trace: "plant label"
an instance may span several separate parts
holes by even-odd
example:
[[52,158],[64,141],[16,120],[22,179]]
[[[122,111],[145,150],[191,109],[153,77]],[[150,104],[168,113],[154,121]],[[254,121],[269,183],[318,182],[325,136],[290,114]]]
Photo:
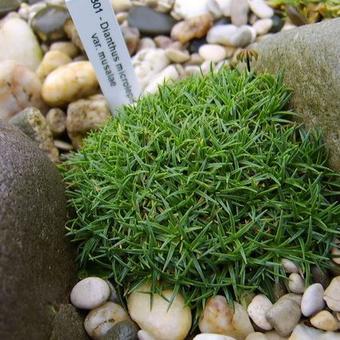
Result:
[[116,107],[126,104],[130,104],[134,102],[140,94],[140,88],[132,65],[130,56],[116,18],[111,4],[111,0],[66,0],[66,4],[76,27],[89,59],[95,70],[101,89],[109,104],[112,113]]

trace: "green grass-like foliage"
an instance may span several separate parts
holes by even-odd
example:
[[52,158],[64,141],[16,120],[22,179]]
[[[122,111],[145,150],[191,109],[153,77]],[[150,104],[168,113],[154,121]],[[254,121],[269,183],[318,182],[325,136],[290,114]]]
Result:
[[339,235],[340,206],[333,200],[340,187],[339,176],[326,167],[326,153],[319,134],[315,132],[305,133],[299,124],[290,121],[291,113],[283,111],[290,96],[280,77],[266,75],[256,76],[228,69],[204,77],[193,77],[172,85],[163,85],[159,95],[145,96],[136,105],[126,107],[100,131],[92,134],[86,141],[84,148],[70,158],[65,165],[64,172],[70,206],[75,209],[75,218],[69,222],[69,235],[79,243],[79,259],[84,267],[92,267],[98,273],[104,272],[129,291],[146,280],[151,280],[154,284],[169,285],[182,293],[191,307],[200,307],[206,298],[223,292],[229,300],[239,299],[245,290],[258,290],[270,296],[273,283],[284,278],[280,262],[283,257],[299,263],[308,279],[311,265],[317,263],[322,269],[329,264],[329,253],[334,237]]

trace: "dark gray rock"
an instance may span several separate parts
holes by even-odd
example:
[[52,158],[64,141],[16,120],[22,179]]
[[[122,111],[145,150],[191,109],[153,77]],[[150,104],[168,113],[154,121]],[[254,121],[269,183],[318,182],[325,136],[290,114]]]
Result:
[[66,205],[61,177],[58,171],[36,144],[15,127],[0,121],[0,271],[1,283],[0,306],[0,339],[13,340],[25,340],[29,339],[44,340],[50,337],[52,329],[52,322],[55,316],[54,309],[58,308],[59,304],[67,302],[70,290],[75,281],[76,268],[73,260],[75,257],[68,241],[65,237]]
[[61,6],[53,5],[48,4],[48,5],[37,12],[34,16],[31,21],[31,26],[35,33],[39,36],[41,40],[46,41],[52,41],[61,39],[65,37],[64,25],[66,21],[69,17],[69,13],[65,8]]
[[172,28],[176,22],[170,15],[158,12],[148,7],[142,6],[138,6],[131,9],[128,16],[128,22],[130,27],[134,27],[138,28],[141,33],[145,35],[151,36],[162,35],[160,34],[169,35]]
[[0,3],[0,18],[4,16],[8,13],[12,11],[16,11],[19,8],[21,1],[17,0],[1,0]]
[[283,19],[279,16],[277,15],[275,15],[271,18],[272,22],[272,26],[269,32],[272,33],[276,33],[280,31],[281,31],[282,27],[283,27],[284,23]]
[[115,324],[105,335],[105,336],[101,337],[100,340],[137,340],[138,338],[137,334],[138,330],[138,329],[137,325],[133,322],[129,320],[125,320]]
[[51,334],[50,340],[88,340],[90,339],[86,333],[83,324],[85,316],[81,314],[77,311],[75,307],[70,304],[61,305],[54,319],[52,335]]
[[337,18],[279,33],[263,41],[254,47],[260,56],[253,66],[256,71],[276,74],[284,70],[284,81],[294,91],[291,103],[292,108],[303,116],[303,121],[307,127],[321,127],[324,131],[327,144],[330,151],[330,166],[336,170],[340,170],[340,68],[339,60],[340,52],[340,39],[334,38],[340,36],[340,18]]

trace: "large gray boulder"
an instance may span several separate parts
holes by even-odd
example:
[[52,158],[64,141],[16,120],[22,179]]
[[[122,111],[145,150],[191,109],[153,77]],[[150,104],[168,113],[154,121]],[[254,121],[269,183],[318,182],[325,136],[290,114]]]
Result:
[[285,83],[294,90],[291,104],[295,111],[303,114],[303,121],[307,127],[319,127],[323,129],[330,152],[330,166],[340,171],[340,38],[340,17],[316,24],[304,26],[274,35],[258,44],[255,48],[259,54],[259,60],[253,65],[256,71],[276,73],[284,71]]
[[38,147],[32,141],[16,128],[0,121],[0,280],[1,284],[0,303],[0,339],[13,340],[31,339],[38,340],[48,340],[52,332],[52,323],[60,304],[67,302],[70,290],[75,281],[76,268],[74,262],[74,255],[65,236],[66,206],[62,181],[58,171],[53,164]]

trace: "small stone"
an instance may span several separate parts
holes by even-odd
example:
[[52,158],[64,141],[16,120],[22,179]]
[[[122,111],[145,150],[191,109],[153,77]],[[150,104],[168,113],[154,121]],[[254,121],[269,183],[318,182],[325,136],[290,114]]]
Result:
[[50,49],[50,51],[59,51],[67,55],[72,59],[78,55],[79,51],[77,47],[71,42],[67,41],[59,41],[51,44]]
[[158,340],[156,339],[147,332],[143,330],[139,330],[137,334],[138,336],[138,340]]
[[338,246],[337,247],[333,247],[331,251],[332,257],[332,261],[337,264],[340,265],[340,250]]
[[191,54],[190,58],[186,63],[185,65],[201,65],[204,61],[202,57],[197,53],[192,53],[194,54]]
[[174,42],[170,37],[162,35],[161,35],[154,37],[154,41],[156,45],[156,47],[163,49],[165,49],[171,46]]
[[157,0],[154,9],[158,12],[167,13],[171,11],[174,5],[175,1],[176,0]]
[[248,45],[253,41],[256,36],[254,37],[253,33],[249,26],[241,26],[234,35],[230,37],[232,47],[233,46],[240,47],[244,47]]
[[138,79],[141,87],[143,89],[150,83],[151,79],[161,72],[165,67],[169,65],[170,62],[163,49],[144,49],[140,51],[133,57],[132,62]]
[[322,330],[329,331],[335,331],[339,328],[339,323],[329,311],[323,310],[318,313],[310,319],[311,324],[315,327]]
[[111,0],[112,6],[115,12],[117,13],[126,11],[130,10],[130,9],[132,6],[131,0]]
[[121,29],[124,39],[128,49],[130,55],[133,55],[136,51],[138,47],[139,43],[140,33],[138,29],[134,27],[124,27],[124,25]]
[[66,21],[69,17],[69,14],[66,8],[62,6],[57,6],[49,4],[43,8],[36,13],[31,20],[31,25],[34,31],[39,37],[43,41],[52,41],[60,39],[65,37],[64,25]]
[[90,131],[96,130],[104,126],[112,116],[107,103],[103,95],[95,95],[87,99],[83,99],[73,102],[68,106],[67,113],[66,126],[68,134],[72,142],[72,145],[77,149],[82,146],[82,141]]
[[103,279],[96,277],[88,277],[78,282],[73,288],[70,295],[70,299],[72,304],[76,307],[82,309],[93,309],[99,306],[108,300],[110,293],[110,289],[107,283]]
[[106,335],[111,328],[121,321],[130,320],[129,316],[125,310],[119,305],[112,302],[107,302],[96,309],[92,309],[86,317],[84,322],[84,326],[86,331],[89,336],[95,339],[99,339]]
[[59,67],[67,64],[71,62],[72,60],[70,57],[62,52],[58,51],[49,51],[44,55],[43,59],[36,72],[39,77],[42,81],[46,78],[46,76]]
[[27,67],[34,71],[40,63],[42,58],[42,52],[39,44],[33,32],[28,24],[23,20],[17,17],[7,17],[0,21],[0,61],[11,60]]
[[230,36],[234,36],[236,33],[238,29],[235,25],[216,25],[218,26],[214,26],[208,31],[207,36],[207,42],[211,44],[219,44],[232,46],[232,42],[230,38]]
[[249,6],[252,12],[258,17],[262,19],[271,18],[274,14],[274,10],[269,6],[268,6],[264,0],[248,0]]
[[213,61],[214,62],[218,62],[226,58],[226,53],[225,48],[221,46],[216,44],[207,44],[202,46],[201,46],[199,50],[199,55],[205,60]]
[[320,311],[324,308],[325,304],[323,298],[324,294],[324,290],[321,284],[317,283],[310,285],[305,291],[302,297],[301,306],[301,310],[303,315],[307,317],[308,317]]
[[190,56],[187,50],[181,50],[174,48],[173,48],[170,47],[165,50],[167,56],[171,62],[178,63],[183,63],[190,59]]
[[193,39],[199,39],[205,37],[208,31],[213,25],[213,20],[212,16],[208,13],[182,21],[173,26],[171,33],[171,38],[179,41],[184,44]]
[[100,340],[138,340],[137,331],[138,333],[138,328],[136,324],[130,320],[125,320],[117,323],[110,329],[109,330],[104,336],[100,337]]
[[129,26],[138,28],[141,33],[145,35],[151,36],[155,36],[159,34],[163,34],[167,35],[170,34],[171,30],[175,23],[175,20],[170,16],[166,14],[158,12],[148,7],[138,6],[131,9],[129,13],[128,20]]
[[193,340],[237,340],[233,337],[227,336],[218,334],[204,333],[203,334],[199,334],[194,337]]
[[54,145],[57,149],[61,151],[68,152],[72,151],[74,149],[72,145],[64,141],[60,140],[54,139]]
[[253,27],[258,35],[263,35],[267,33],[271,30],[273,23],[274,22],[270,19],[269,18],[265,19],[258,20],[254,23]]
[[81,50],[84,51],[84,48],[78,33],[76,28],[72,20],[73,19],[67,19],[64,25],[64,30],[67,36],[72,42],[73,44]]
[[190,42],[190,44],[187,49],[191,54],[198,53],[200,47],[203,45],[207,44],[207,41],[205,37],[200,39],[195,39]]
[[272,16],[274,17],[271,17],[272,22],[272,26],[270,30],[270,33],[275,33],[280,32],[284,24],[284,22],[280,16],[276,15]]
[[77,62],[73,62],[63,66],[60,66],[48,75],[45,80],[42,87],[42,96],[46,103],[53,107],[62,106],[83,97],[96,93],[98,89],[98,83],[95,72],[90,62],[86,61],[81,61]]
[[241,305],[235,302],[234,305],[235,310],[230,306],[228,304],[224,296],[218,295],[209,299],[206,304],[199,322],[199,328],[202,333],[216,333],[231,336],[237,338],[245,337],[254,331],[246,311],[244,309]]
[[201,70],[199,66],[193,65],[187,65],[187,67],[186,65],[184,69],[185,71],[185,76],[199,75],[201,74]]
[[21,1],[17,0],[1,0],[0,5],[0,18],[1,18],[10,12],[16,11],[20,6]]
[[182,19],[186,19],[209,13],[209,11],[208,4],[209,0],[176,0],[172,11],[171,14],[174,18],[178,20]]
[[293,300],[294,301],[300,306],[301,306],[302,298],[302,296],[298,294],[290,293],[284,295],[278,300],[281,301],[287,299]]
[[248,314],[255,324],[259,327],[264,330],[270,330],[273,328],[271,324],[267,321],[266,316],[266,314],[273,305],[269,299],[264,295],[260,294],[255,296],[247,308]]
[[191,310],[185,305],[183,297],[178,292],[170,305],[166,299],[172,299],[174,292],[168,289],[163,291],[161,296],[153,293],[151,305],[151,299],[150,292],[151,286],[147,284],[138,288],[129,296],[127,301],[128,305],[128,309],[131,317],[141,328],[152,336],[157,339],[164,339],[181,340],[185,338],[189,332],[192,321]]
[[140,51],[144,49],[156,48],[156,44],[155,43],[151,38],[145,37],[139,41],[138,51]]
[[38,109],[29,107],[17,114],[12,118],[9,121],[11,124],[16,126],[29,137],[38,144],[39,148],[44,151],[51,161],[55,162],[59,162],[59,153],[56,147],[54,146],[52,133],[47,123],[45,118]]
[[330,284],[325,291],[324,296],[324,301],[325,299],[327,305],[331,310],[336,312],[340,312],[340,276],[334,277]]
[[250,334],[244,339],[247,340],[267,340],[267,338],[265,334],[260,332],[255,332]]
[[215,3],[222,15],[226,17],[230,17],[231,15],[231,4],[232,0],[212,0],[213,3]]
[[5,61],[0,63],[0,120],[7,120],[25,108],[30,106],[38,108],[45,112],[45,106],[40,96],[41,88],[41,83],[37,75],[27,67],[18,64],[13,61]]
[[150,83],[145,87],[144,93],[156,93],[161,85],[170,80],[177,80],[179,77],[179,73],[175,65],[169,65],[164,69],[157,75],[151,79]]
[[66,129],[66,115],[64,111],[58,108],[52,108],[47,112],[46,119],[48,125],[53,135],[56,136],[60,135],[64,133]]
[[276,302],[272,307],[272,308],[267,311],[266,317],[269,322],[275,329],[280,336],[289,336],[299,321],[301,316],[301,312],[299,304],[292,299],[286,298],[282,298]]
[[230,7],[231,21],[233,25],[238,26],[246,25],[248,20],[248,14],[249,8],[248,1],[246,0],[232,0],[231,3]]
[[304,292],[305,286],[303,278],[298,274],[296,273],[292,273],[289,277],[288,287],[289,289],[292,293],[301,294]]
[[281,264],[282,262],[283,269],[284,267],[285,272],[290,274],[293,273],[299,273],[299,268],[293,261],[286,259],[282,259]]
[[290,337],[289,340],[339,340],[339,336],[338,333],[330,332],[324,332],[314,328],[305,326],[304,324],[300,324],[295,327],[293,332]]

